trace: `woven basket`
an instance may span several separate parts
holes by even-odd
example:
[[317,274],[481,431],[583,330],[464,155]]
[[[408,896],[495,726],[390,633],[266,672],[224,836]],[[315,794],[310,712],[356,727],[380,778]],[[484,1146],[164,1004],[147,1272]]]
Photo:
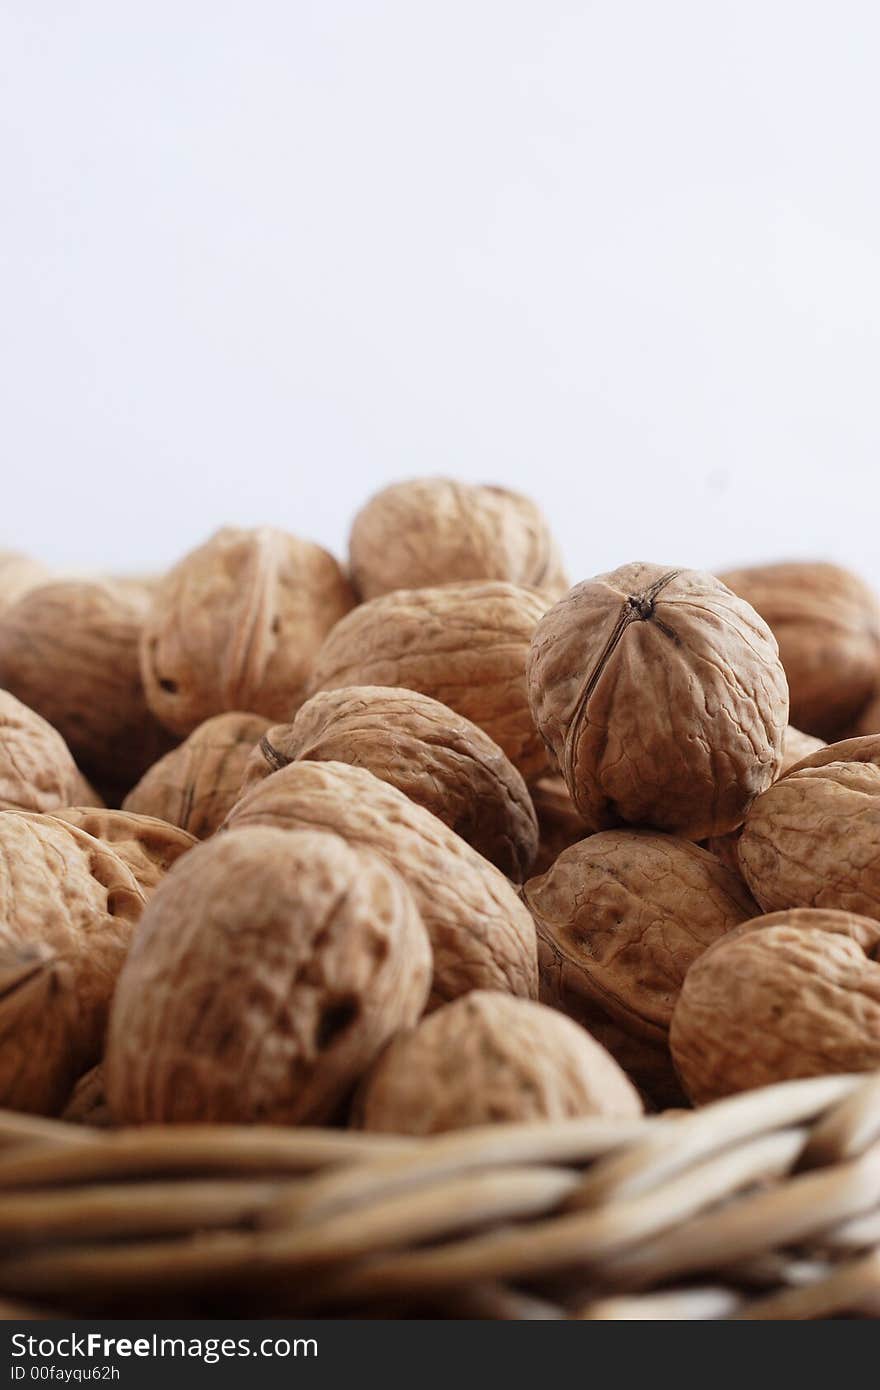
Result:
[[0,1113],[0,1299],[63,1315],[471,1317],[501,1319],[801,1319],[880,1315],[880,1078],[834,1076],[782,1084],[706,1107],[628,1122],[592,1119],[468,1130],[419,1141],[328,1130],[204,1126],[101,1131]]

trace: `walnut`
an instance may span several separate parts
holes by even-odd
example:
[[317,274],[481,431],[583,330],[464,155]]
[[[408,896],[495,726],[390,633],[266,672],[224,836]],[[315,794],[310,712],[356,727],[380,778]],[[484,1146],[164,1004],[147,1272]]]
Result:
[[541,620],[534,634],[529,661],[529,692],[534,719],[555,756],[578,811],[593,831],[624,823],[649,825],[694,839],[727,832],[742,822],[754,797],[771,784],[780,763],[788,709],[787,685],[772,634],[758,615],[709,574],[634,563],[578,585]]
[[673,1091],[667,1048],[670,1019],[683,981],[694,959],[732,928],[757,915],[758,909],[739,877],[690,841],[650,831],[618,830],[597,833],[565,850],[547,873],[527,882],[523,897],[533,916],[538,933],[543,998],[590,1027],[653,1097],[661,1081],[664,1097]]
[[303,761],[288,765],[252,787],[232,810],[226,823],[230,828],[262,823],[286,829],[321,829],[339,833],[349,844],[375,851],[400,872],[411,890],[430,936],[434,955],[433,1002],[450,999],[477,987],[495,988],[526,996],[537,994],[536,940],[533,920],[504,876],[434,815],[364,769],[339,763]]
[[127,796],[123,804],[124,810],[160,818],[200,838],[207,838],[217,829],[238,797],[248,759],[261,738],[270,727],[270,722],[260,715],[236,712],[215,715],[198,726],[187,739],[152,766]]
[[47,567],[37,560],[15,551],[0,551],[0,613],[30,589],[51,580],[51,573]]
[[302,706],[292,724],[271,729],[253,751],[243,785],[244,789],[294,760],[337,761],[365,768],[429,810],[511,878],[519,883],[530,869],[537,846],[537,821],[525,782],[497,745],[478,727],[432,698],[397,687],[346,687],[317,694]]
[[703,954],[689,970],[672,1019],[671,1044],[675,1062],[690,1096],[696,1103],[788,1079],[843,1072],[880,1070],[880,924],[844,911],[797,909],[760,917],[735,929]]
[[[880,733],[880,694],[873,696],[856,721],[853,730],[853,736],[863,736]],[[878,679],[880,679],[880,671],[878,671]]]
[[50,815],[5,810],[0,813],[0,1106],[46,1114],[58,1113],[76,1079],[100,1059],[111,993],[146,898],[131,871],[114,851],[85,832]]
[[105,1069],[107,1099],[113,1120],[122,1123],[211,1121],[319,1124],[337,1117],[355,1083],[398,1029],[413,1025],[425,1006],[431,974],[430,944],[414,903],[401,878],[378,857],[331,834],[254,827],[219,836],[198,846],[176,866],[151,899],[117,987],[108,1034]]
[[103,1074],[103,1063],[99,1063],[81,1077],[74,1088],[61,1116],[66,1122],[102,1129],[111,1127],[112,1121],[106,1099]]
[[356,1120],[366,1130],[424,1135],[498,1122],[557,1120],[575,1116],[600,1115],[621,1118],[638,1117],[642,1108],[636,1090],[612,1058],[584,1029],[542,1004],[480,989],[442,1007],[391,1043],[366,1079],[355,1105]]
[[400,686],[433,697],[480,727],[497,743],[527,780],[544,772],[547,755],[529,712],[525,680],[526,659],[531,635],[548,602],[534,591],[501,582],[476,582],[394,592],[361,605],[338,624],[319,651],[313,678],[313,691],[356,685]]
[[759,612],[775,634],[790,688],[792,723],[806,732],[828,740],[840,737],[850,727],[874,691],[880,669],[880,606],[874,593],[858,577],[835,565],[815,562],[793,562],[735,570],[721,576],[724,582]]
[[744,877],[759,904],[766,912],[797,907],[839,909],[880,919],[880,735],[829,745],[804,759],[756,800],[742,829],[738,847],[739,864]]
[[318,546],[267,526],[258,530],[223,529],[182,559],[158,585],[141,644],[142,673],[148,701],[158,718],[178,735],[187,735],[207,718],[225,711],[248,710],[275,720],[290,719],[304,697],[314,658],[327,632],[354,605],[353,593],[335,559]]
[[181,829],[154,817],[138,815],[124,811],[77,807],[69,807],[54,811],[55,817],[79,828],[110,847],[129,868],[144,893],[148,896],[176,861],[197,843],[194,837]]
[[154,760],[165,752],[173,741],[148,710],[139,674],[138,647],[148,601],[146,594],[107,583],[78,580],[61,580],[29,590],[0,616],[0,684],[43,717],[61,734],[82,770],[110,800],[121,797]]
[[472,485],[444,478],[422,478],[391,485],[374,496],[355,517],[350,538],[350,557],[353,580],[362,598],[371,599],[397,589],[411,589],[467,580],[503,580],[547,591],[555,599],[569,587],[561,559],[540,509],[528,498],[502,487]]
[[0,809],[18,809],[47,812],[71,804],[100,804],[100,799],[79,771],[64,740],[49,723],[6,691],[0,690]]
[[532,873],[536,876],[547,871],[562,852],[591,833],[584,821],[576,809],[563,779],[559,774],[549,774],[536,782],[531,788],[531,796],[538,822],[539,834],[538,849]]

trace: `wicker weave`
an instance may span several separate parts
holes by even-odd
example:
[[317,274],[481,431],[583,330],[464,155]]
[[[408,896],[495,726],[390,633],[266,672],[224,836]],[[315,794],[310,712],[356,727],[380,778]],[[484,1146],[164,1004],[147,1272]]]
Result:
[[0,1298],[66,1314],[465,1317],[505,1319],[800,1319],[880,1315],[880,1078],[836,1076],[782,1084],[706,1107],[629,1122],[594,1119],[470,1130],[419,1140],[333,1131],[204,1126],[102,1132],[5,1113],[0,1118]]

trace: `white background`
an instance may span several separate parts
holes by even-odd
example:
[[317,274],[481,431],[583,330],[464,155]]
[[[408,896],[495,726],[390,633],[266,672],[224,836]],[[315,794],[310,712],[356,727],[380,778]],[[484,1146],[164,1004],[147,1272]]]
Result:
[[149,1],[0,0],[0,543],[30,549],[58,565],[105,569],[162,567],[222,522],[274,522],[343,551],[351,513],[374,488],[396,477],[435,472],[512,484],[542,499],[577,579],[634,558],[716,567],[748,559],[817,554],[847,562],[880,583],[878,444],[880,433],[880,5],[865,3],[499,0]]

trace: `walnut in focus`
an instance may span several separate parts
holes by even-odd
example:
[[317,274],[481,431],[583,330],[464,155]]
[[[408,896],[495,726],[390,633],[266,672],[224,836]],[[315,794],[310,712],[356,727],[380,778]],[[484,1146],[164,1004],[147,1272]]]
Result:
[[44,812],[72,804],[99,805],[100,799],[79,771],[63,738],[48,722],[5,690],[0,690],[0,809],[18,809]]
[[531,645],[528,679],[532,713],[558,764],[579,813],[593,831],[623,824],[648,825],[696,840],[729,831],[741,823],[753,799],[773,781],[780,764],[788,710],[787,686],[773,636],[758,615],[712,576],[693,571],[636,563],[578,585],[538,623]]
[[271,527],[252,530],[225,528],[182,559],[163,579],[156,590],[141,644],[141,667],[149,706],[164,725],[184,737],[209,717],[227,711],[250,711],[274,720],[289,719],[303,700],[317,650],[330,629],[354,605],[352,590],[335,559],[320,547]]
[[430,811],[512,879],[520,883],[531,867],[537,847],[537,821],[525,782],[498,746],[477,726],[432,698],[397,687],[347,687],[318,693],[302,706],[292,724],[269,729],[252,753],[243,784],[243,791],[277,769],[297,760],[334,761],[364,768]]
[[236,712],[229,712],[204,720],[178,748],[173,749],[149,769],[125,799],[123,810],[160,818],[200,838],[207,838],[219,827],[238,797],[249,758],[270,725],[269,721],[260,715]]
[[529,641],[549,601],[537,592],[505,582],[475,582],[397,591],[362,604],[337,625],[320,650],[313,675],[313,691],[360,685],[397,686],[430,696],[476,724],[498,744],[527,781],[546,770],[547,755],[529,711],[525,674]]
[[430,587],[444,583],[474,580],[502,580],[543,590],[554,600],[569,588],[561,559],[540,508],[528,498],[506,488],[468,484],[445,478],[420,478],[391,485],[373,496],[355,517],[350,536],[350,558],[353,581],[362,599],[371,599],[394,590]]
[[674,1012],[670,1037],[675,1063],[692,1100],[698,1105],[732,1093],[799,1077],[880,1070],[880,923],[847,912],[798,909],[760,917],[737,928],[705,952],[690,969]]
[[493,1123],[565,1119],[572,1116],[599,1115],[624,1119],[640,1116],[642,1106],[634,1087],[608,1053],[587,1032],[569,1019],[541,1004],[479,989],[441,1008],[390,1044],[366,1079],[355,1103],[355,1118],[366,1130],[424,1135]]
[[319,1124],[337,1118],[354,1084],[398,1029],[412,1025],[423,1011],[431,978],[431,948],[414,902],[401,878],[378,857],[328,834],[253,827],[217,837],[199,846],[175,867],[151,899],[116,991],[107,1041],[105,1080],[109,1109],[116,1123],[219,1121],[242,1123]]

